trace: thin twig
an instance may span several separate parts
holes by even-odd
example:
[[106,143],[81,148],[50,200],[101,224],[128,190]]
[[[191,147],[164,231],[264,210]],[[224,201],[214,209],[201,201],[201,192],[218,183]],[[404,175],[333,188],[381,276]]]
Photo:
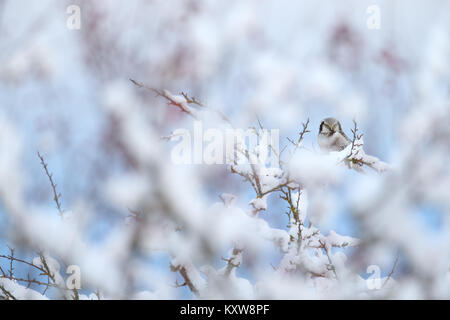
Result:
[[322,240],[319,240],[319,242],[321,245],[321,247],[325,252],[328,259],[330,268],[333,272],[337,280],[339,279],[334,265],[331,258],[328,250],[325,244]]
[[14,261],[14,249],[13,249],[9,247],[11,255],[10,253],[11,258],[10,261],[9,273],[10,279],[13,277],[14,271],[13,263]]
[[204,107],[204,105],[198,101],[193,97],[191,97],[189,98],[187,94],[183,92],[181,92],[181,94],[189,104],[195,104],[201,107]]
[[392,276],[395,271],[396,267],[398,263],[400,253],[397,253],[396,259],[393,266],[391,271],[388,276],[385,280],[382,286],[383,287],[384,287]]
[[70,290],[71,289],[62,288],[55,284],[51,283],[49,284],[45,282],[40,281],[34,278],[31,279],[28,274],[27,279],[15,277],[9,278],[10,277],[0,276],[0,279],[8,279],[19,282],[24,282],[28,284],[28,289],[30,284],[35,284],[41,286],[48,286],[52,287],[66,290]]
[[234,248],[233,248],[232,252],[232,256],[229,258],[222,258],[223,261],[227,262],[227,265],[225,271],[225,276],[229,276],[231,272],[234,268],[238,268],[240,265],[240,261],[239,263],[235,263],[234,260],[241,254],[243,250],[242,249]]
[[53,199],[56,204],[59,214],[61,217],[63,214],[63,212],[60,200],[61,196],[61,194],[57,192],[57,188],[56,190],[57,185],[54,181],[53,179],[53,175],[49,172],[47,163],[45,163],[45,161],[43,157],[38,150],[37,154],[39,158],[47,176],[50,182],[51,187],[53,192]]
[[184,93],[182,93],[183,98],[185,99],[186,103],[183,103],[179,101],[176,101],[171,94],[167,91],[166,90],[162,91],[156,89],[145,85],[132,79],[129,79],[133,84],[141,88],[153,91],[156,95],[157,97],[160,96],[166,99],[167,100],[169,105],[172,105],[178,108],[183,112],[188,114],[194,118],[194,119],[198,119],[197,118],[187,107],[187,103],[188,104],[192,103],[198,105],[202,105],[194,98],[187,98],[186,100],[187,95]]
[[[158,90],[130,78],[129,80],[136,86],[144,89],[149,90],[155,93],[158,98],[160,96],[166,99],[169,103],[169,105],[173,105],[179,108],[183,112],[187,113],[195,119],[197,118],[191,111],[186,109],[183,105],[178,102],[173,100],[170,96],[167,95],[165,91]],[[200,107],[207,107],[203,103],[199,102],[196,98],[188,96],[185,92],[181,92],[181,94],[186,101],[187,104],[194,104]],[[206,108],[216,113],[223,120],[229,125],[233,127],[231,122],[221,111],[210,106]]]
[[297,142],[295,142],[289,138],[286,139],[290,142],[290,143],[294,145],[294,149],[289,160],[289,162],[291,161],[294,155],[300,146],[304,138],[304,136],[305,134],[311,132],[308,130],[309,122],[310,124],[310,119],[308,118],[306,122],[307,123],[302,123],[302,131],[299,132],[299,136]]
[[21,259],[19,259],[15,257],[11,256],[0,255],[0,259],[1,258],[9,260],[13,260],[17,262],[19,262],[30,266],[34,268],[35,268],[41,272],[45,272],[46,271],[42,268],[34,264]]
[[12,295],[11,292],[10,292],[3,287],[5,286],[1,285],[0,284],[0,289],[3,293],[4,294],[5,294],[7,299],[10,300],[7,298],[11,298],[13,300],[17,300],[17,298]]

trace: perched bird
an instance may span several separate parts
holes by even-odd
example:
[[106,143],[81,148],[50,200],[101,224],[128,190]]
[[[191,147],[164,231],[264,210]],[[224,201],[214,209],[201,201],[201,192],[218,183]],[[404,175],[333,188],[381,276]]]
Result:
[[341,125],[337,119],[329,117],[331,118],[325,118],[321,123],[319,128],[318,141],[319,147],[324,151],[330,152],[331,151],[341,151],[347,147],[351,142],[351,141],[343,131]]

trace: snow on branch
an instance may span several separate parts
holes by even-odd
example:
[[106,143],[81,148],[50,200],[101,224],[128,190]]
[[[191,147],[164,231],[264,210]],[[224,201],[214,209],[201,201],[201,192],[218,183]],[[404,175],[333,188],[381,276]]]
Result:
[[344,160],[347,165],[351,168],[353,168],[359,171],[362,171],[362,167],[365,165],[369,167],[379,173],[381,173],[389,169],[388,164],[373,156],[368,155],[364,152],[363,147],[364,144],[363,139],[363,134],[358,133],[359,129],[355,120],[353,120],[354,126],[352,130],[353,137],[351,145],[350,145],[341,152],[348,154]]
[[[78,297],[78,290],[65,287],[64,279],[59,272],[60,266],[58,262],[47,254],[40,252],[38,257],[34,258],[32,262],[27,261],[16,257],[14,249],[10,248],[10,255],[0,255],[0,259],[9,260],[9,270],[5,271],[0,266],[0,288],[3,292],[3,298],[16,300],[31,299],[47,299],[46,294],[48,290],[52,288],[57,289],[62,296],[68,298],[71,290],[74,294],[74,298]],[[21,267],[27,267],[39,274],[39,278],[32,277],[29,271],[25,278],[16,275],[16,271],[15,264],[21,265]],[[32,285],[42,290],[42,292],[38,292],[37,289],[29,289]]]
[[205,281],[198,272],[195,267],[191,262],[182,262],[175,258],[171,262],[170,269],[174,272],[179,272],[184,280],[184,284],[180,284],[176,283],[175,287],[187,286],[197,297],[201,297],[202,291],[206,285]]
[[189,98],[184,92],[178,95],[172,94],[169,90],[163,89],[165,90],[160,90],[150,87],[149,87],[144,84],[132,79],[129,80],[138,87],[149,90],[153,91],[156,95],[156,96],[160,96],[164,98],[168,101],[168,104],[177,107],[181,111],[188,114],[195,119],[198,117],[194,113],[196,112],[188,105],[193,104],[200,107],[203,107],[203,105],[193,97]]

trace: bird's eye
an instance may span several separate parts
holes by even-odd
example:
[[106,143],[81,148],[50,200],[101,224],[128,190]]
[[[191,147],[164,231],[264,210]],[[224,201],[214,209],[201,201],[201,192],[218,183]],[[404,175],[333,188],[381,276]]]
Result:
[[322,132],[328,132],[330,131],[330,127],[325,123],[322,123]]

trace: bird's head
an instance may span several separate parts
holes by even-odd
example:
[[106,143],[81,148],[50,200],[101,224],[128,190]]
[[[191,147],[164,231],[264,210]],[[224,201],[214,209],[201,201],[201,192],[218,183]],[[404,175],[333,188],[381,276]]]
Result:
[[333,135],[333,134],[342,130],[339,122],[337,119],[333,118],[329,117],[331,118],[326,118],[321,122],[319,130],[319,134],[323,134],[329,136]]

